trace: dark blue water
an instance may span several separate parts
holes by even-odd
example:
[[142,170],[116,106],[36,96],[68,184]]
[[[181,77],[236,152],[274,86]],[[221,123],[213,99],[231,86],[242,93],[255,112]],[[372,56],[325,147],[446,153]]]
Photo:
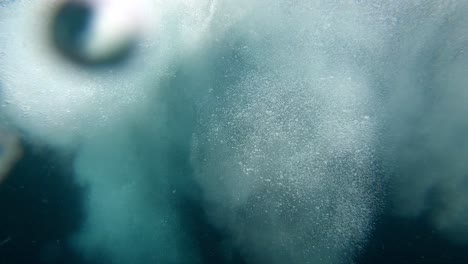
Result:
[[[80,228],[80,224],[83,219],[83,199],[86,195],[86,187],[76,184],[71,176],[70,166],[63,163],[64,158],[48,150],[27,148],[25,156],[17,165],[8,178],[0,187],[0,210],[2,214],[0,222],[0,263],[5,264],[66,264],[96,264],[113,263],[98,251],[93,259],[82,257],[70,244],[69,240]],[[464,264],[468,263],[468,252],[465,247],[454,244],[443,237],[427,223],[428,219],[424,216],[417,219],[407,219],[393,216],[391,206],[382,209],[369,239],[360,249],[360,253],[356,257],[356,263],[363,264]],[[239,250],[228,245],[229,234],[212,226],[206,218],[200,201],[187,197],[179,197],[174,203],[185,220],[183,224],[186,230],[195,240],[204,263],[221,264],[237,264],[246,263]]]

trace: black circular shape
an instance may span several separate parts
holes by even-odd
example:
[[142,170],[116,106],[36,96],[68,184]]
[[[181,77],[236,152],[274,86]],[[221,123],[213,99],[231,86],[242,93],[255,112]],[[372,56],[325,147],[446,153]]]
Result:
[[62,55],[71,60],[77,63],[88,66],[104,66],[115,65],[121,62],[127,57],[131,50],[131,45],[126,46],[106,56],[97,57],[90,55],[87,49],[89,43],[93,41],[90,34],[96,15],[95,7],[90,4],[83,1],[74,1],[70,0],[61,5],[57,10],[53,18],[51,27],[52,33],[52,39],[53,43]]
[[86,33],[90,27],[93,17],[93,10],[91,6],[82,2],[67,2],[60,7],[53,21],[53,26],[52,30],[53,34],[53,40],[58,49],[67,56],[78,61],[85,62],[86,58],[84,51]]

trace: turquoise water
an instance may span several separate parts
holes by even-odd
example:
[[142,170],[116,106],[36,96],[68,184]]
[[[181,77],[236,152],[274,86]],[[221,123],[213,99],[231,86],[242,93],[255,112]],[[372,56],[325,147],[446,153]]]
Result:
[[467,129],[466,83],[467,3],[444,1],[374,3],[370,1],[208,1],[155,1],[86,2],[93,16],[81,16],[80,9],[66,9],[80,18],[59,15],[63,7],[48,0],[3,2],[0,8],[0,73],[2,127],[20,136],[25,153],[0,187],[0,210],[6,214],[0,221],[0,263],[438,263],[466,263],[468,200],[466,192],[468,147],[464,140]]

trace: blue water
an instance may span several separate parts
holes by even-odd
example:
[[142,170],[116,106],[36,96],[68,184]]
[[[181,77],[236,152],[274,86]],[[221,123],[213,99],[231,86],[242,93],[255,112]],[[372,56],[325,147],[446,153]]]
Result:
[[466,191],[468,146],[465,136],[468,129],[467,80],[468,6],[465,2],[436,1],[375,3],[371,1],[284,1],[144,0],[86,4],[93,17],[82,13],[83,9],[66,9],[71,15],[62,15],[63,7],[48,0],[32,1],[4,1],[0,7],[0,48],[1,128],[20,136],[25,153],[0,186],[0,263],[114,263],[123,264],[156,263],[308,263],[329,264],[352,263],[468,263],[468,195]]

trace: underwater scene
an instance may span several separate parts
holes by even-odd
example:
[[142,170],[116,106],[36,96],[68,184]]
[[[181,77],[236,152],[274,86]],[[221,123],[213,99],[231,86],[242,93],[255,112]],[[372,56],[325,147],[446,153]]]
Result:
[[464,0],[101,0],[0,0],[0,264],[468,264],[468,1]]

